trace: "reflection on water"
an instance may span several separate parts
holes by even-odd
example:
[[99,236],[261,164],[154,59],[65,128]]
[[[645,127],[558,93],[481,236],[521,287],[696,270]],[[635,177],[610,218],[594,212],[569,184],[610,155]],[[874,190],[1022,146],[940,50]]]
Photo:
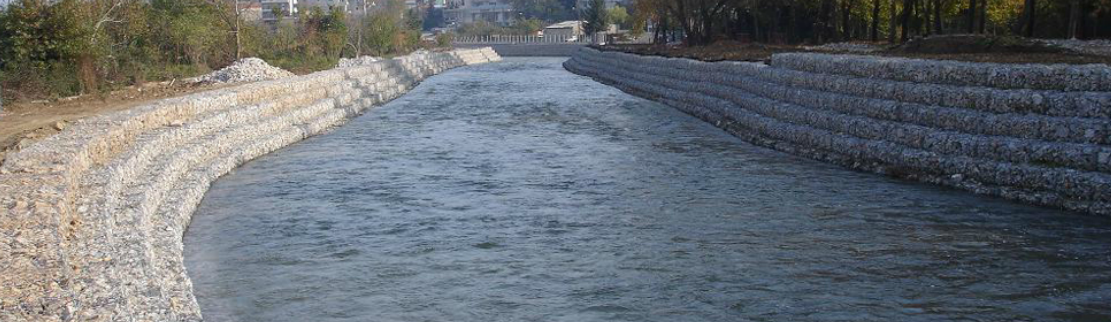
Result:
[[409,94],[327,135],[311,139],[255,161],[214,184],[186,235],[187,264],[205,317],[212,321],[1007,321],[1111,321],[1111,221],[1044,209],[851,171],[751,146],[689,116],[562,71],[559,59],[510,59],[502,63],[458,69],[430,79]]

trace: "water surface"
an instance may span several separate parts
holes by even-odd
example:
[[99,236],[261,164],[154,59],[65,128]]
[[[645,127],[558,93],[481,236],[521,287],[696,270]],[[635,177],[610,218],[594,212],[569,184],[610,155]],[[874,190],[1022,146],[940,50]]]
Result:
[[197,212],[185,239],[188,268],[205,318],[211,321],[1106,321],[1111,320],[1111,221],[1040,208],[852,171],[752,146],[685,114],[563,71],[560,58],[534,58],[456,69],[427,80],[410,93],[326,135],[312,138],[247,164],[216,183]]

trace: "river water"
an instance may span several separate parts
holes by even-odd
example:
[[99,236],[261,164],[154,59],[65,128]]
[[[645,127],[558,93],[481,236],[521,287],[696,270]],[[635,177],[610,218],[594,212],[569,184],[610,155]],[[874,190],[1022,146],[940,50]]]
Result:
[[556,58],[531,58],[457,69],[429,79],[410,93],[335,130],[255,160],[216,182],[205,198],[185,236],[186,264],[205,318],[212,321],[1111,321],[1111,220],[1035,207],[852,171],[752,146],[692,117],[564,71]]

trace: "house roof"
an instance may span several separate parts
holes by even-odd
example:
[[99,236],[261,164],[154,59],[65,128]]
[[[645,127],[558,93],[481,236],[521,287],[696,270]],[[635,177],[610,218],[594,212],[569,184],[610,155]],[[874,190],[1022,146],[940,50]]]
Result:
[[580,28],[583,22],[581,21],[566,21],[558,23],[545,27],[545,29],[565,29]]

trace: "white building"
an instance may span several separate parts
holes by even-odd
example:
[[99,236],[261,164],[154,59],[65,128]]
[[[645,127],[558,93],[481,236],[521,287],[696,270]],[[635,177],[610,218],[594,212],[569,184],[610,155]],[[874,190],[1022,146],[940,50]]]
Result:
[[348,0],[300,0],[297,6],[300,8],[301,12],[306,12],[315,7],[319,8],[325,12],[327,12],[333,8],[338,8],[345,12],[350,13],[353,8],[360,7],[352,3],[356,1]]
[[568,39],[574,37],[580,37],[583,33],[583,21],[566,21],[547,26],[544,28],[543,33],[544,37],[547,38]]
[[279,13],[285,17],[290,17],[295,16],[298,12],[298,0],[261,0],[261,8],[262,20],[266,22],[272,22],[277,21],[280,17],[275,13]]
[[[626,0],[604,0],[607,8],[612,8],[619,5],[623,7],[627,8],[631,5],[632,1]],[[581,9],[585,8],[592,0],[577,0],[576,8]]]
[[500,25],[508,25],[512,23],[516,20],[517,13],[507,0],[448,0],[444,13],[445,21],[449,24],[455,23],[462,24],[468,24],[480,21],[485,21],[489,23]]

